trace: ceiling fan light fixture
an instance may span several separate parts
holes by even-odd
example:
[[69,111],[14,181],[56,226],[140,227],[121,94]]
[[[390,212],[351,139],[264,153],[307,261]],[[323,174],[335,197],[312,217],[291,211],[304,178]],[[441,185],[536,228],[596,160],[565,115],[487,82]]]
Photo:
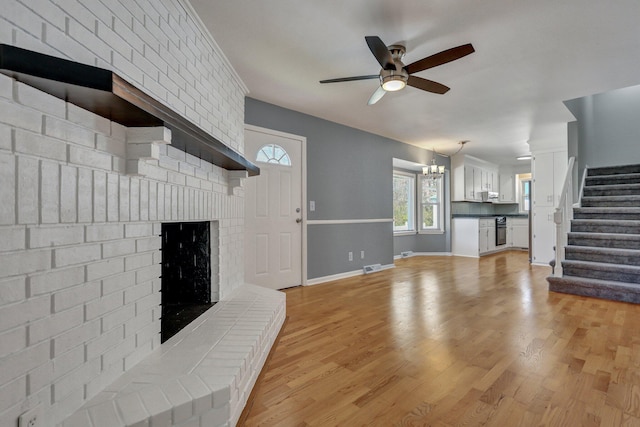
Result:
[[406,86],[406,82],[402,75],[391,75],[383,77],[382,88],[386,91],[390,91],[390,92],[402,90]]

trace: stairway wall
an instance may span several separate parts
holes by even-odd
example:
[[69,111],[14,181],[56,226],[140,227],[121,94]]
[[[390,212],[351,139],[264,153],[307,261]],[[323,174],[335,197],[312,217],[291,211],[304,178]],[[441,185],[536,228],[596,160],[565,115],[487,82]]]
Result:
[[637,136],[640,132],[640,122],[637,118],[637,113],[640,109],[640,86],[635,86],[578,98],[564,102],[567,107],[577,119],[577,126],[569,126],[569,140],[575,139],[577,131],[578,146],[577,155],[578,170],[582,172],[587,165],[592,168],[606,166],[636,164],[640,162],[640,152],[637,148]]

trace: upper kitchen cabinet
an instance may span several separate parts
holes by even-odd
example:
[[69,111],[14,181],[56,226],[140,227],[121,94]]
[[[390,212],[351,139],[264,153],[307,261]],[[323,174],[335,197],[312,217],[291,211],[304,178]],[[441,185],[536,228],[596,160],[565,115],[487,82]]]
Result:
[[499,170],[499,202],[504,203],[516,203],[515,180],[515,174],[512,168],[508,166],[501,166]]
[[467,155],[459,154],[451,158],[452,196],[452,201],[482,201],[481,193],[485,191],[494,192],[499,192],[499,181],[498,166],[492,163]]

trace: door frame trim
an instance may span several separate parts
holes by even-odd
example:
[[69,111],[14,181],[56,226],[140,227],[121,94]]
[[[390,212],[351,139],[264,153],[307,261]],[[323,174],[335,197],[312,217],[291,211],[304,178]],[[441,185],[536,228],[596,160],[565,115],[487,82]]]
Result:
[[[301,285],[304,286],[307,284],[307,201],[307,152],[306,150],[307,138],[303,136],[293,134],[248,124],[244,124],[244,131],[249,130],[255,132],[286,138],[301,142],[301,155],[302,159],[301,170],[301,213],[302,223],[301,262],[302,269],[301,274]],[[248,160],[254,162],[253,158]]]

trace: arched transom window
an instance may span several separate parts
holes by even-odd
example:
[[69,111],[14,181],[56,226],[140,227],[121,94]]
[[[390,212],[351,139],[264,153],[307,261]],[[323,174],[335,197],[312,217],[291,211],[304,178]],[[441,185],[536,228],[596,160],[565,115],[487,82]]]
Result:
[[284,166],[291,166],[291,161],[289,156],[285,150],[280,146],[276,144],[267,144],[260,148],[258,152],[256,157],[256,161],[265,163],[278,164]]

